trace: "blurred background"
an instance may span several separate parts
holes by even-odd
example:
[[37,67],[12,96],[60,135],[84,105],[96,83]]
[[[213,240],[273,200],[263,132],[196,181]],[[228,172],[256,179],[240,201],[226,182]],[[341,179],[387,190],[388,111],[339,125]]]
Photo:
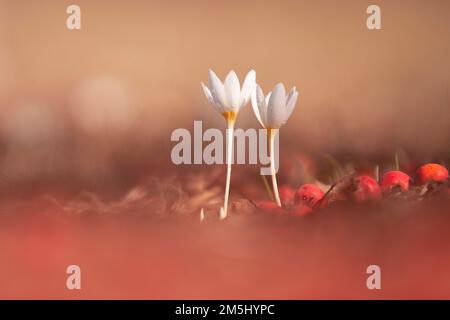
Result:
[[[417,160],[448,159],[450,130],[449,96],[450,62],[450,1],[376,1],[381,8],[382,30],[369,31],[366,27],[366,8],[374,1],[202,1],[198,0],[138,1],[75,1],[81,8],[81,30],[68,30],[65,25],[68,15],[65,10],[73,1],[24,1],[0,0],[0,187],[3,192],[15,192],[43,185],[52,186],[104,188],[127,187],[136,183],[144,175],[159,172],[160,165],[170,165],[171,131],[179,127],[192,128],[192,120],[204,120],[204,127],[223,127],[223,120],[208,103],[200,87],[200,81],[207,82],[207,70],[212,67],[222,79],[233,68],[242,80],[250,68],[257,70],[257,81],[267,93],[278,82],[297,87],[300,93],[297,109],[282,132],[281,143],[286,148],[314,154],[367,158],[383,156],[390,158],[397,149]],[[259,126],[249,106],[239,115],[238,126],[246,128]]]
[[[230,203],[232,218],[217,224],[214,220],[222,201],[225,172],[224,166],[174,166],[170,159],[172,130],[182,127],[192,130],[193,120],[204,120],[203,127],[225,128],[223,119],[209,104],[199,84],[208,80],[208,68],[214,69],[221,79],[233,68],[242,80],[250,69],[256,69],[258,82],[267,93],[278,81],[298,88],[300,95],[296,111],[281,132],[280,186],[289,183],[293,188],[306,181],[304,173],[319,172],[323,162],[367,163],[372,173],[375,164],[381,164],[381,173],[392,164],[397,151],[404,171],[410,174],[419,162],[434,161],[449,164],[450,0],[390,0],[290,1],[184,0],[126,1],[0,0],[0,276],[0,298],[239,298],[243,299],[306,298],[450,298],[450,244],[448,234],[450,219],[448,202],[433,207],[428,201],[416,209],[400,201],[391,208],[341,207],[303,219],[279,219],[263,213],[248,214],[255,207],[249,200],[268,199],[256,167],[234,166]],[[383,291],[367,290],[365,269],[372,263],[383,267]],[[79,264],[83,271],[82,290],[66,290],[66,269],[69,264]],[[369,31],[366,26],[368,5],[380,5],[382,30]],[[67,7],[73,4],[81,6],[81,30],[66,29]],[[260,127],[249,105],[239,115],[237,127]],[[199,208],[205,208],[206,222],[199,224]]]

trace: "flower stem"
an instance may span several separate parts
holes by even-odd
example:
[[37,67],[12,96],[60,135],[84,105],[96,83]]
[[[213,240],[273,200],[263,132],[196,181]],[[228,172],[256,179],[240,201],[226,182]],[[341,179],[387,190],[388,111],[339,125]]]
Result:
[[395,166],[397,171],[400,170],[399,159],[398,151],[396,151],[395,154]]
[[269,139],[270,160],[270,164],[272,181],[273,188],[276,202],[279,207],[281,207],[281,203],[279,194],[278,189],[275,168],[275,161],[274,144],[276,135],[279,131],[276,129],[268,129]]
[[228,126],[227,129],[227,140],[226,138],[227,144],[226,152],[227,162],[227,172],[225,192],[224,199],[223,211],[221,211],[220,219],[225,219],[227,215],[228,202],[230,186],[231,174],[231,170],[233,155],[233,148],[234,126],[236,118],[236,114],[233,112],[226,112],[224,115],[227,121]]
[[271,188],[270,190],[270,186],[265,175],[261,175],[262,179],[268,195],[271,201],[275,202],[275,198],[274,197]]

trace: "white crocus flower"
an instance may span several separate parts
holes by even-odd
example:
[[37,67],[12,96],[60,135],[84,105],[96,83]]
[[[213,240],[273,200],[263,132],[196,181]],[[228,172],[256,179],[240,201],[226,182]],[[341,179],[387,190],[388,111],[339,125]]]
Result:
[[287,121],[294,109],[298,98],[298,93],[294,86],[287,95],[283,84],[279,83],[274,88],[272,92],[265,96],[260,86],[256,84],[256,88],[252,95],[252,104],[255,115],[262,126],[268,130],[269,140],[269,148],[271,167],[272,183],[277,204],[281,207],[281,203],[277,185],[275,169],[274,142],[278,131]]
[[209,71],[209,85],[208,87],[201,83],[206,96],[216,110],[223,115],[227,122],[228,127],[227,134],[227,175],[225,191],[224,204],[220,211],[220,218],[223,219],[226,217],[227,213],[228,200],[230,184],[233,143],[234,126],[239,110],[248,103],[255,88],[255,80],[256,74],[254,70],[249,71],[241,88],[239,80],[235,72],[231,70],[223,83],[211,69]]

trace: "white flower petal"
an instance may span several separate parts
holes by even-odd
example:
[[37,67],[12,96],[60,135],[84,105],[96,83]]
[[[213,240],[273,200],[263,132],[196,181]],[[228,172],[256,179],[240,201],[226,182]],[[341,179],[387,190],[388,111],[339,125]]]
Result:
[[204,93],[208,99],[209,101],[213,106],[219,113],[223,113],[222,112],[220,105],[217,104],[212,95],[208,87],[202,82],[201,83]]
[[227,101],[225,93],[223,84],[222,83],[215,73],[210,69],[209,70],[209,88],[212,96],[214,100],[221,108],[222,109],[226,107],[227,105]]
[[279,128],[285,123],[286,119],[286,96],[284,84],[280,83],[275,86],[269,99],[267,110],[267,124],[269,128]]
[[265,99],[266,105],[268,105],[270,97],[272,93],[272,91],[270,91],[267,95]]
[[212,101],[213,103],[213,98],[209,89],[207,86],[206,87],[202,81],[201,84],[205,95],[211,103]]
[[229,104],[229,106],[231,106],[233,110],[231,111],[238,111],[240,107],[240,85],[239,80],[235,72],[234,71],[230,71],[225,80],[224,84],[224,88],[227,100]]
[[285,102],[287,106],[289,102],[289,101],[292,97],[292,96],[296,91],[295,85],[289,92],[286,97],[286,101]]
[[271,93],[268,103],[268,107],[272,107],[285,106],[286,93],[284,85],[282,83],[278,83],[274,88]]
[[257,98],[259,111],[262,123],[263,123],[263,127],[267,127],[267,103],[266,103],[264,94],[261,88],[259,87],[257,90]]
[[253,94],[255,90],[256,82],[256,73],[254,70],[250,70],[247,75],[244,81],[241,92],[240,99],[240,105],[241,107],[247,104],[250,98]]
[[293,112],[295,108],[298,96],[298,93],[294,87],[286,99],[286,117],[285,121],[287,121]]
[[[256,85],[256,87],[252,94],[251,101],[253,110],[255,114],[255,115],[262,126],[265,127],[265,115],[266,105],[264,99],[264,95],[259,85]],[[261,98],[262,95],[262,100]]]

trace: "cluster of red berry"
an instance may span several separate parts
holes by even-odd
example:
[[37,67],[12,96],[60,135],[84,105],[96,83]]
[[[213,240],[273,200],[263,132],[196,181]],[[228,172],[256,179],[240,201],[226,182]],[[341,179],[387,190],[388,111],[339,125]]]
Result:
[[[279,188],[280,197],[284,207],[277,206],[275,202],[261,201],[256,204],[260,209],[281,214],[287,214],[297,216],[305,216],[315,211],[315,209],[327,207],[331,201],[342,200],[348,200],[356,202],[376,201],[381,199],[385,196],[396,194],[406,194],[411,188],[410,184],[413,180],[410,176],[401,171],[396,170],[387,172],[382,177],[380,184],[372,177],[365,175],[357,175],[348,177],[337,183],[331,186],[327,192],[322,191],[319,187],[313,184],[305,184],[301,186],[296,190],[288,186],[283,186]],[[450,189],[448,185],[449,174],[447,169],[441,165],[432,163],[428,163],[418,168],[414,183],[422,190],[427,191],[434,184],[441,184],[446,188],[446,192],[450,195]]]

